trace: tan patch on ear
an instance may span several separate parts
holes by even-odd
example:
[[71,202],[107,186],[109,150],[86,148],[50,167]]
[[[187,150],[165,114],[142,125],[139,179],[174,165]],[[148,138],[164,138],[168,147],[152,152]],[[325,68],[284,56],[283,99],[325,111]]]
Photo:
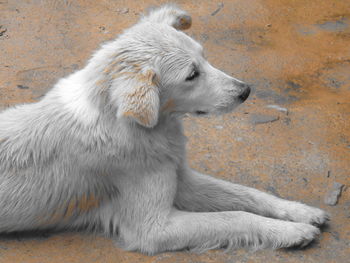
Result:
[[151,127],[155,125],[157,121],[158,117],[159,104],[158,91],[156,85],[157,80],[156,75],[152,70],[148,70],[145,74],[134,74],[133,78],[137,80],[140,84],[140,86],[136,86],[131,92],[124,95],[124,102],[123,111],[122,115],[128,117],[132,117],[142,125],[147,127]]
[[[152,114],[148,109],[148,102],[146,101],[145,100],[148,92],[150,92],[152,88],[148,86],[142,86],[138,88],[132,93],[131,93],[126,96],[128,101],[130,105],[135,110],[130,110],[125,112],[123,115],[125,116],[134,118],[139,120],[143,125],[148,126],[150,125],[151,121]],[[145,77],[138,77],[141,78],[147,78]]]
[[142,86],[140,87],[135,89],[135,91],[126,95],[126,98],[130,100],[131,103],[137,103],[142,100],[142,99],[146,97],[147,93],[153,89],[152,87],[146,86]]
[[185,30],[190,28],[192,24],[192,18],[190,16],[186,15],[182,15],[178,17],[174,25],[173,25],[176,29],[181,30]]
[[157,84],[156,74],[151,70],[147,70],[145,74],[137,74],[136,76],[139,81],[146,84],[146,85],[153,86]]
[[123,114],[123,115],[127,117],[131,117],[136,119],[140,121],[139,122],[145,126],[150,126],[150,114],[147,112],[143,112],[143,114],[137,114],[136,112],[130,111],[128,111]]
[[175,104],[174,100],[171,99],[167,101],[163,106],[161,110],[163,112],[169,112],[173,109],[174,109],[176,105]]
[[[130,76],[135,76],[135,74],[141,70],[141,65],[136,63],[132,64],[128,66],[124,63],[122,58],[118,58],[118,56],[115,56],[112,62],[107,65],[103,70],[101,77],[95,84],[99,87],[100,87],[100,91],[101,93],[105,91],[108,87],[107,83],[110,81],[115,79],[121,76],[129,75]],[[135,72],[123,72],[121,71],[128,67],[130,67],[130,69]]]

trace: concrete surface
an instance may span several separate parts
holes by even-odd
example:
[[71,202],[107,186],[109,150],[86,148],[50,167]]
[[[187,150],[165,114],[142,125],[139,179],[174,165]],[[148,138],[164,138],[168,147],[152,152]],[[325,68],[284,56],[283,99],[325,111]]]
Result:
[[[199,255],[186,252],[166,253],[151,257],[144,256],[138,253],[125,252],[115,247],[111,240],[90,234],[76,233],[49,234],[32,236],[18,235],[0,238],[0,263],[25,262],[136,262],[326,262],[350,262],[350,189],[350,123],[350,2],[335,0],[267,0],[203,1],[175,1],[193,15],[193,27],[187,32],[204,45],[209,61],[230,74],[254,84],[256,93],[237,111],[219,118],[186,118],[190,164],[199,170],[228,180],[265,190],[288,199],[299,200],[322,208],[332,213],[332,220],[329,227],[325,228],[320,240],[303,250],[288,250],[249,252],[241,250],[226,254],[218,250]],[[165,1],[59,0],[0,0],[0,106],[4,107],[18,103],[36,101],[59,78],[81,67],[100,43],[113,37],[138,19],[140,12],[151,5],[158,5]],[[347,185],[336,206],[326,206],[323,202],[325,194],[335,181]],[[289,113],[268,107],[268,105],[277,105],[287,109]],[[258,118],[266,121],[253,122]]]

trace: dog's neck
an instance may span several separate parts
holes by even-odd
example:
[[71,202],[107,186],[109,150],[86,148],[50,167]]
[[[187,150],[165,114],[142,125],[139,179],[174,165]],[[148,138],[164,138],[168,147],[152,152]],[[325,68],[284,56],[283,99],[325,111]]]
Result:
[[[93,125],[98,121],[102,119],[101,114],[107,115],[105,119],[109,119],[109,121],[115,120],[115,121],[122,122],[126,125],[131,125],[139,127],[141,129],[148,129],[150,128],[145,128],[131,121],[116,120],[116,116],[111,109],[106,108],[106,105],[100,106],[104,102],[96,100],[95,96],[101,96],[101,94],[96,94],[96,88],[94,85],[95,81],[92,76],[88,76],[89,73],[85,68],[59,81],[51,91],[46,95],[46,99],[60,103],[69,113],[73,115],[75,119],[84,125],[88,126]],[[162,111],[161,108],[157,125],[153,129],[162,129],[163,126],[172,127],[175,125],[181,125],[182,115],[178,115]],[[104,98],[98,98],[101,100]]]
[[81,70],[65,78],[60,80],[49,93],[45,96],[44,100],[52,101],[59,104],[67,111],[74,116],[75,119],[84,125],[88,125],[96,122],[99,117],[100,112],[97,106],[91,99],[91,80],[86,80],[85,72]]

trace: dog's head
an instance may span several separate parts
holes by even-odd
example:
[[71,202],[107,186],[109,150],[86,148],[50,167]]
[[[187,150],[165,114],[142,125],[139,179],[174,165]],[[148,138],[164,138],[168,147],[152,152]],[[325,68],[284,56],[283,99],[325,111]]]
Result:
[[117,45],[118,52],[110,61],[108,67],[104,69],[104,73],[109,75],[110,82],[109,91],[112,104],[117,105],[117,117],[122,118],[129,118],[146,127],[152,127],[156,125],[160,114],[178,114],[191,113],[197,115],[229,112],[246,100],[251,90],[248,85],[226,74],[210,65],[204,57],[202,46],[180,30],[191,27],[191,17],[185,12],[173,6],[165,6],[151,12],[137,24],[126,31],[113,45]]

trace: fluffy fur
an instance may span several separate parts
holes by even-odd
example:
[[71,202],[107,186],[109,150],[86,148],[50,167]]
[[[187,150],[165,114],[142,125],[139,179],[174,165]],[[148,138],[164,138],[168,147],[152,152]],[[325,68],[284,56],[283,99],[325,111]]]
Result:
[[186,113],[197,115],[206,114],[219,114],[231,111],[248,97],[250,91],[249,86],[211,66],[203,57],[203,48],[180,30],[190,28],[191,16],[174,6],[167,5],[152,11],[115,40],[105,44],[93,56],[84,68],[61,80],[37,103],[21,105],[6,110],[0,114],[0,232],[53,228],[75,228],[85,226],[99,229],[116,239],[121,246],[129,250],[138,250],[148,254],[188,248],[199,251],[222,247],[276,248],[307,244],[315,238],[319,231],[314,225],[323,225],[329,218],[322,210],[299,203],[284,200],[251,188],[231,183],[201,174],[189,168],[186,161],[186,139],[183,133],[181,116]]

